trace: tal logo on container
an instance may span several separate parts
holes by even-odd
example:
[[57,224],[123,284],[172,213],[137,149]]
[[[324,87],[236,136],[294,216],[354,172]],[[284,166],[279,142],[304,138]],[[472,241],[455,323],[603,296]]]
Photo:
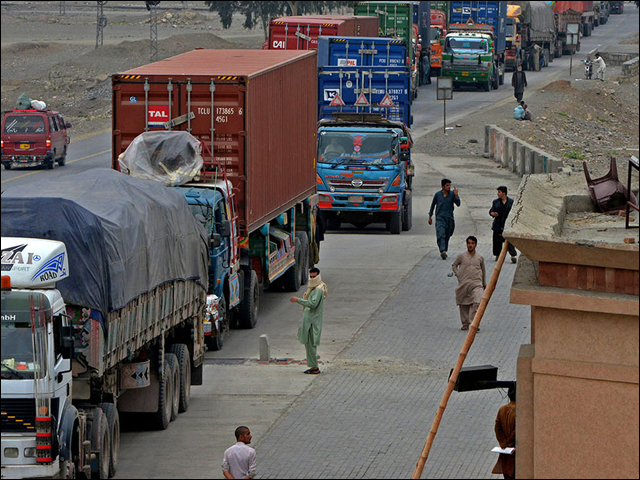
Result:
[[169,115],[169,106],[150,106],[148,112],[148,123],[150,127],[163,127],[165,123],[170,120]]

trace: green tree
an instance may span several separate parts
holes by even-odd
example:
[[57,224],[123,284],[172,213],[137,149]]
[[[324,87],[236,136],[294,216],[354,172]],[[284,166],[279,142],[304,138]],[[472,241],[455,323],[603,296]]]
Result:
[[204,1],[210,10],[218,13],[222,22],[223,28],[227,29],[231,26],[234,14],[240,14],[245,17],[244,28],[249,29],[253,28],[260,22],[265,33],[265,39],[267,38],[269,21],[273,18],[286,15],[293,15],[316,14],[334,10],[341,7],[352,7],[354,2],[342,1]]

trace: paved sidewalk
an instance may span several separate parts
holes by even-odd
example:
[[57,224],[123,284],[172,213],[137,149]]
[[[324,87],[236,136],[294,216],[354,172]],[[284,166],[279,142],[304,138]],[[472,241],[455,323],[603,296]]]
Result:
[[[450,260],[439,260],[431,230],[425,241],[431,249],[406,276],[340,355],[333,360],[263,438],[257,440],[259,478],[410,478],[414,469],[446,386],[449,371],[455,363],[467,332],[461,331],[454,291],[457,279],[447,276],[455,252],[461,252],[467,235],[481,233],[479,250],[486,260],[489,278],[496,263],[491,255],[489,205],[501,176],[508,172],[494,170],[477,159],[431,158],[421,168],[431,171],[420,187],[421,192],[436,191],[441,176],[450,176],[461,189],[463,207],[457,214],[458,231],[453,239]],[[497,410],[506,402],[498,390],[454,394],[451,398],[423,474],[423,478],[498,478],[490,474],[497,457],[489,451],[496,445],[493,428]],[[515,380],[516,359],[520,344],[529,343],[529,308],[509,304],[509,293],[515,266],[507,262],[465,366],[489,364],[499,367],[499,380]]]

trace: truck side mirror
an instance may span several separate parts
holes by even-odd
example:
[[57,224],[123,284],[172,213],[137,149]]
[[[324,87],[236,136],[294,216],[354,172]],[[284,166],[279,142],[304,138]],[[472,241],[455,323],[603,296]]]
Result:
[[220,247],[222,244],[222,235],[221,235],[218,233],[214,233],[212,236],[211,241],[211,245],[213,249]]
[[232,233],[231,225],[230,221],[226,220],[225,220],[220,223],[219,234],[224,238],[230,238]]
[[61,345],[61,355],[63,359],[68,360],[72,360],[74,357],[74,341],[73,326],[61,326],[61,335],[60,339]]

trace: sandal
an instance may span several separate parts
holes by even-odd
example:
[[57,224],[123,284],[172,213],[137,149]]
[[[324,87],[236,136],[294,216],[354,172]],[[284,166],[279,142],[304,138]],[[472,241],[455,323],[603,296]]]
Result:
[[465,330],[463,331],[469,330],[469,326],[465,325],[464,324],[461,328],[461,330]]
[[309,369],[303,372],[305,374],[320,374],[320,372],[319,368],[312,368],[314,369]]

